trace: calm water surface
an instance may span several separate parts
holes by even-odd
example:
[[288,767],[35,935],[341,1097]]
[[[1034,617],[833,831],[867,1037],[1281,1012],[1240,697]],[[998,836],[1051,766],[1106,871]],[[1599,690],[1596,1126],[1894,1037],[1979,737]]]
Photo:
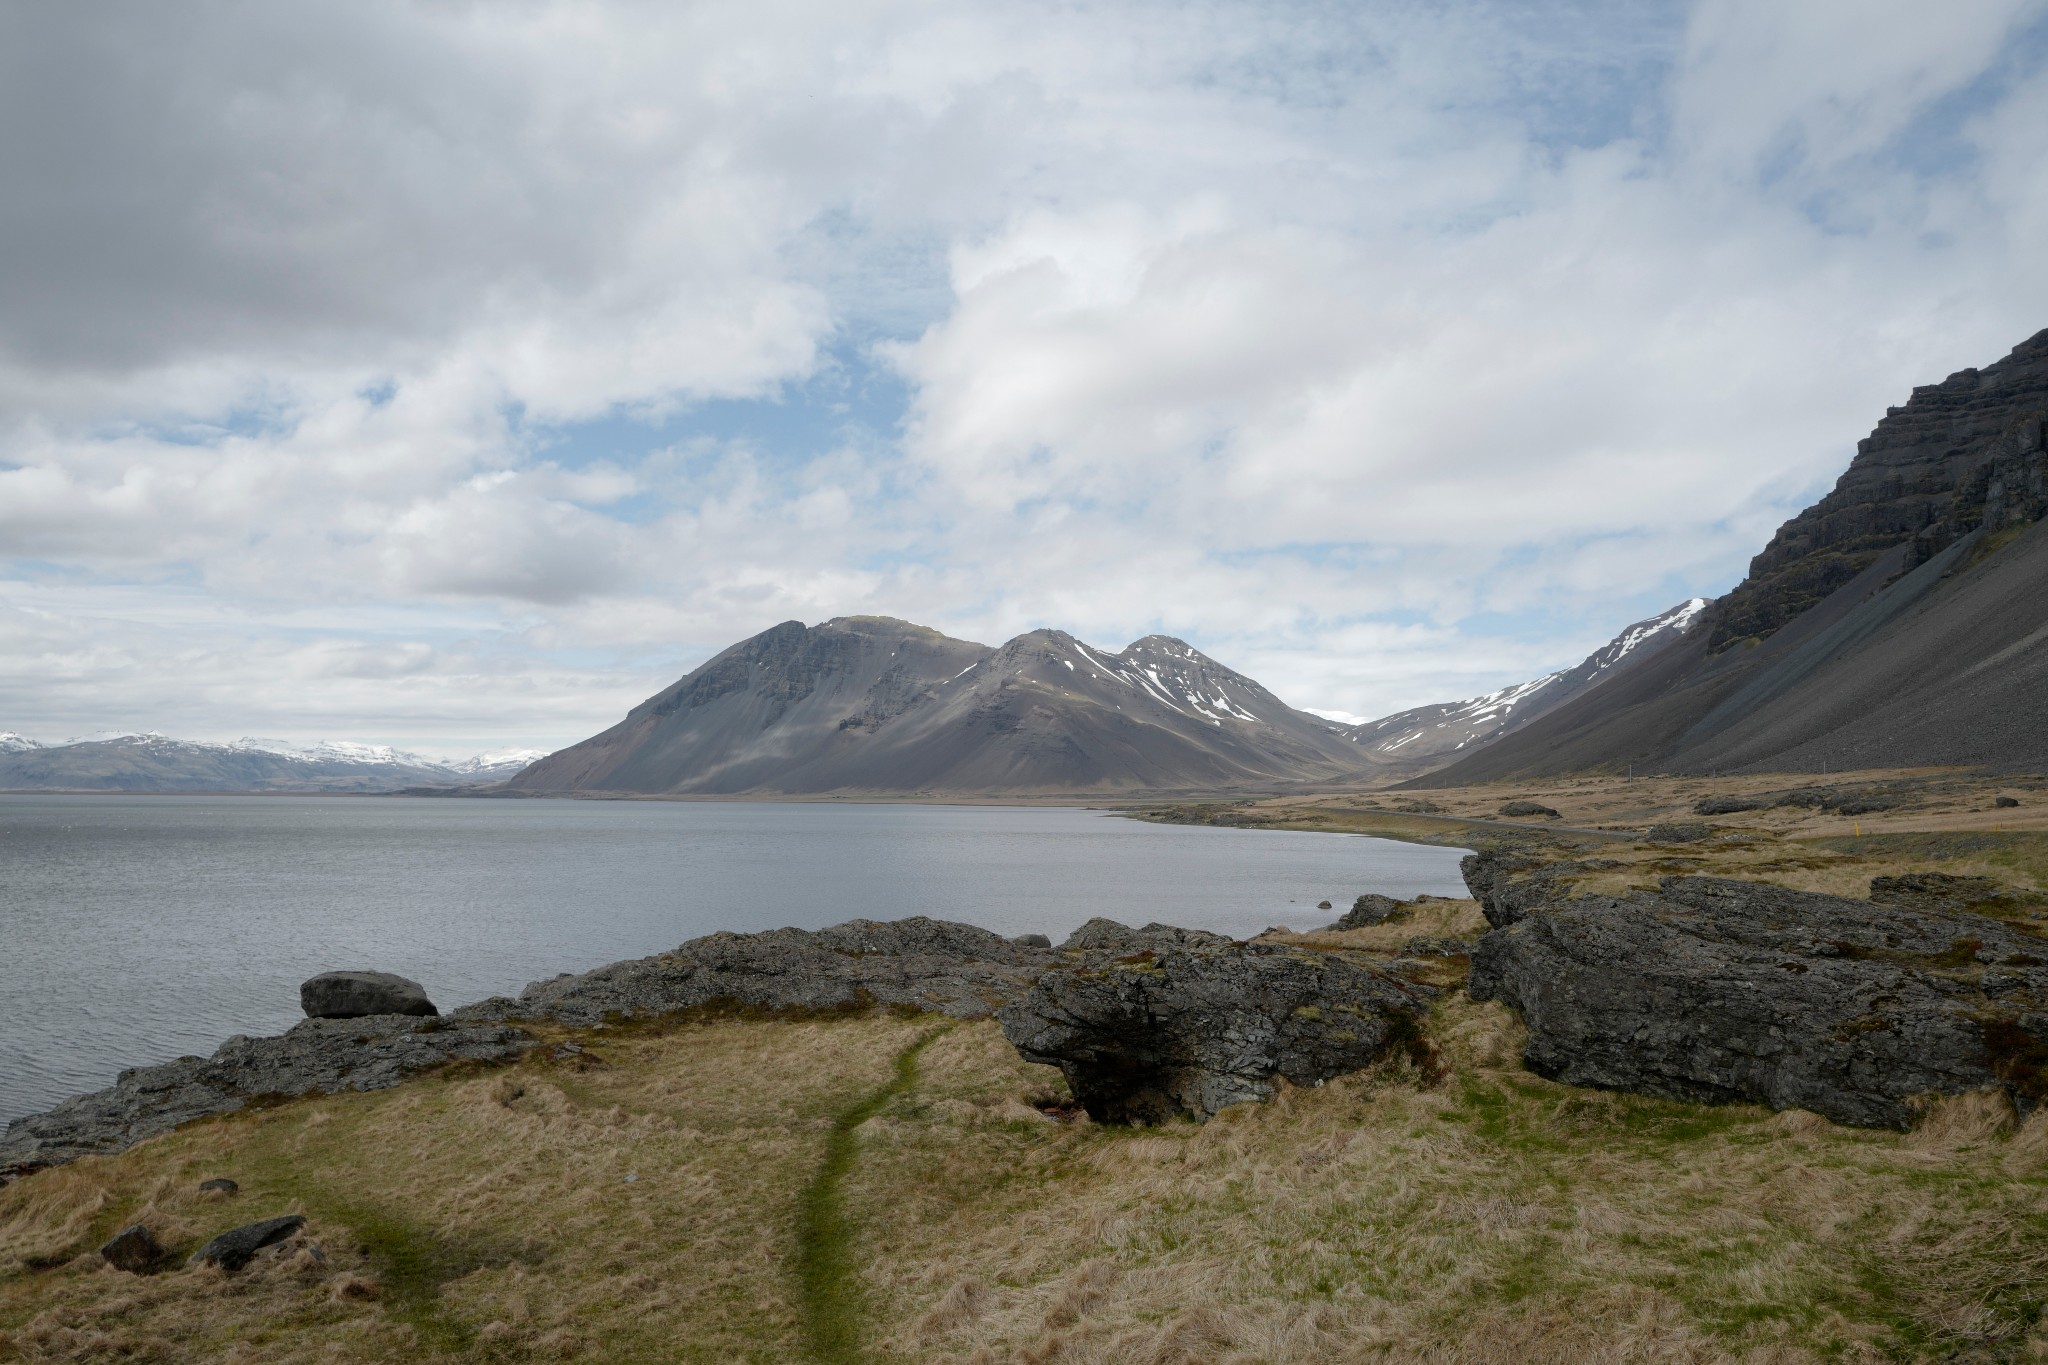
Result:
[[662,951],[701,934],[923,914],[1057,939],[1095,914],[1137,925],[1154,920],[1247,936],[1276,923],[1309,928],[1362,892],[1462,895],[1457,851],[1341,835],[1158,826],[1075,809],[887,805],[286,798],[0,796],[0,1120],[42,1110],[67,1095],[106,1086],[120,1069],[212,1050],[230,1034],[276,1034],[299,1019],[297,984],[320,970],[368,967],[419,979],[442,1009],[518,989],[535,979]]

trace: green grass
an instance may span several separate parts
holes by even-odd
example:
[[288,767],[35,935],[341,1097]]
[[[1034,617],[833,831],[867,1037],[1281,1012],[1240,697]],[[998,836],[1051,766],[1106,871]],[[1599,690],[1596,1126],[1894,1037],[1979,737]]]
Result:
[[799,1200],[795,1264],[803,1329],[813,1356],[825,1365],[858,1365],[867,1358],[862,1345],[866,1306],[858,1281],[854,1223],[843,1205],[842,1186],[855,1165],[859,1147],[858,1129],[916,1083],[918,1054],[945,1032],[943,1027],[923,1034],[896,1055],[891,1079],[834,1116],[819,1167]]

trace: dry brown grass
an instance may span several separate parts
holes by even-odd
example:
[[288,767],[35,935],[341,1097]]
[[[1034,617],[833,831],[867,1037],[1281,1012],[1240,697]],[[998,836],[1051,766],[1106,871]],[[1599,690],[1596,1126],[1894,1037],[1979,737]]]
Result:
[[[855,1129],[856,1155],[840,1186],[871,1360],[955,1365],[1380,1362],[1747,1362],[2048,1359],[2048,1113],[2019,1125],[2001,1097],[1961,1096],[1930,1104],[1911,1134],[1842,1130],[1811,1114],[1697,1106],[1555,1086],[1521,1070],[1522,1029],[1507,1010],[1450,995],[1429,1025],[1450,1075],[1432,1086],[1402,1062],[1194,1123],[1133,1132],[1047,1118],[1036,1105],[1061,1093],[1056,1072],[1020,1062],[991,1021],[951,1029],[922,1051],[915,1082]],[[706,1022],[581,1033],[586,1059],[432,1077],[383,1094],[323,1098],[190,1127],[116,1158],[87,1160],[0,1188],[0,1358],[33,1361],[782,1361],[804,1358],[796,1254],[799,1204],[836,1117],[880,1086],[929,1021],[878,1016],[811,1022]],[[1832,890],[1914,862],[1880,840],[1848,851],[1777,836],[1693,852],[1617,843],[1623,882],[1679,864]],[[139,1278],[104,1268],[93,1249],[117,1228],[141,1220],[181,1254],[224,1227],[289,1210],[310,1216],[304,1235],[236,1277],[180,1270]],[[1391,953],[1412,935],[1469,936],[1481,926],[1471,901],[1424,903],[1408,921],[1297,941]],[[233,1200],[200,1196],[198,1182],[225,1174],[243,1185]]]
[[[1930,1359],[1980,1345],[2017,1359],[2048,1297],[2048,1116],[2015,1128],[2002,1101],[1975,1095],[1938,1103],[1910,1135],[1845,1131],[1810,1115],[1687,1105],[1557,1087],[1519,1070],[1520,1026],[1500,1007],[1452,1000],[1433,1023],[1453,1075],[1433,1088],[1400,1064],[1192,1123],[1136,1132],[1047,1119],[1029,1101],[1057,1087],[1055,1072],[1021,1063],[991,1022],[953,1029],[926,1048],[916,1084],[863,1126],[846,1190],[874,1360],[923,1362],[1774,1361]],[[187,1129],[126,1154],[49,1171],[0,1191],[0,1353],[31,1361],[800,1360],[792,1265],[794,1208],[834,1113],[877,1086],[924,1023],[878,1016],[818,1023],[730,1022],[591,1038],[606,1065],[572,1073],[541,1066],[427,1080],[383,1095],[332,1097]],[[312,1216],[303,1238],[236,1277],[179,1270],[140,1279],[98,1265],[97,1240],[139,1218],[181,1250],[228,1225],[294,1207]],[[225,1173],[244,1183],[234,1201],[202,1200],[197,1181]]]

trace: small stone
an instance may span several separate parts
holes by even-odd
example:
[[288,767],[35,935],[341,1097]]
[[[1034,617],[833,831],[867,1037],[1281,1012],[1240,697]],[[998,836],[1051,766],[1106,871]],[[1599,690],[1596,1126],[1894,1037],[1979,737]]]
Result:
[[239,1192],[238,1182],[229,1178],[213,1178],[201,1182],[197,1189],[203,1194],[211,1194],[230,1198]]
[[2016,808],[2021,804],[2016,797],[2005,795],[1998,795],[1993,802],[1996,808]]
[[308,1222],[304,1215],[290,1214],[242,1226],[221,1234],[202,1246],[187,1262],[191,1265],[215,1264],[230,1273],[245,1267],[259,1250],[285,1240]]
[[1324,900],[1317,903],[1317,909],[1328,910],[1333,908],[1332,902],[1328,900]]
[[162,1257],[162,1249],[148,1228],[137,1223],[122,1230],[100,1248],[100,1253],[107,1262],[118,1269],[132,1273],[143,1273]]
[[389,973],[361,971],[337,971],[320,974],[304,982],[300,989],[302,1008],[310,1018],[353,1018],[388,1015],[435,1016],[439,1013],[419,983]]

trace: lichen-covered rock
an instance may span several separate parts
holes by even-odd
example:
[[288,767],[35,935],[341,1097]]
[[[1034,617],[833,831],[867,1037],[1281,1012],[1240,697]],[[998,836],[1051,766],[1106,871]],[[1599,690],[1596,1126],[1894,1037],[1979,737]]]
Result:
[[1414,936],[1405,941],[1400,950],[1401,956],[1411,958],[1465,956],[1471,954],[1476,945],[1468,940],[1442,936]]
[[1503,927],[1522,918],[1532,908],[1563,896],[1577,881],[1593,873],[1623,866],[1612,859],[1548,859],[1521,848],[1485,848],[1460,860],[1463,878],[1486,919],[1495,927]]
[[290,1214],[234,1228],[210,1240],[189,1258],[188,1265],[215,1265],[228,1272],[240,1271],[261,1249],[285,1240],[304,1226],[307,1221],[304,1215]]
[[1717,878],[1675,877],[1662,880],[1659,891],[1554,900],[1524,908],[1519,917],[1483,937],[1474,955],[1469,988],[1474,999],[1500,999],[1520,1012],[1530,1032],[1525,1061],[1537,1073],[1563,1082],[1701,1101],[1746,1100],[1812,1110],[1849,1125],[1902,1127],[1911,1122],[1917,1097],[2003,1086],[2024,1112],[2048,1093],[2048,943],[1988,918],[1903,908]]
[[431,1017],[439,1013],[419,983],[391,973],[368,971],[333,971],[314,976],[300,985],[301,1006],[309,1018],[344,1019],[388,1015]]
[[1333,927],[1339,929],[1350,929],[1370,926],[1404,917],[1407,908],[1403,901],[1383,895],[1369,893],[1358,896],[1353,905]]
[[596,1024],[608,1016],[647,1017],[721,1003],[765,1011],[832,1011],[896,1004],[965,1018],[982,1017],[1023,992],[1056,954],[1009,940],[982,928],[919,917],[887,922],[858,920],[816,931],[787,928],[756,934],[717,933],[685,943],[671,952],[531,984],[515,999],[500,997],[458,1009],[451,1019],[556,1020],[573,1024]]
[[1278,1077],[1306,1086],[1368,1066],[1395,1044],[1418,1036],[1416,1021],[1435,994],[1432,988],[1344,957],[1264,943],[1225,942],[1141,950],[1117,959],[1104,954],[1046,972],[1028,994],[998,1012],[1005,1034],[1026,1060],[1060,1066],[1077,1101],[1100,1123],[1157,1123],[1182,1113],[1205,1119],[1226,1106],[1271,1097]]
[[110,1088],[67,1100],[48,1112],[14,1120],[0,1139],[0,1173],[15,1173],[66,1162],[83,1155],[115,1152],[197,1118],[239,1110],[255,1098],[383,1089],[425,1070],[460,1060],[496,1062],[514,1059],[535,1042],[525,1031],[488,1020],[446,1021],[388,1015],[350,1020],[308,1019],[276,1038],[231,1037],[210,1058],[186,1057],[164,1065],[126,1070]]
[[1125,953],[1148,949],[1155,951],[1188,946],[1223,947],[1235,942],[1227,936],[1207,931],[1186,929],[1154,922],[1140,928],[1133,928],[1103,917],[1095,917],[1073,932],[1060,946],[1061,952],[1098,951]]
[[1738,797],[1710,797],[1701,800],[1694,805],[1694,813],[1705,816],[1727,815],[1764,809],[1768,803],[1761,799]]
[[1714,831],[1709,824],[1690,822],[1673,822],[1653,825],[1647,829],[1645,837],[1647,841],[1655,843],[1683,843],[1704,841],[1712,837]]
[[1874,877],[1870,884],[1870,900],[1876,903],[1925,910],[1966,910],[1974,905],[1999,898],[2003,889],[1995,879],[1981,876],[1962,876],[1931,872]]

